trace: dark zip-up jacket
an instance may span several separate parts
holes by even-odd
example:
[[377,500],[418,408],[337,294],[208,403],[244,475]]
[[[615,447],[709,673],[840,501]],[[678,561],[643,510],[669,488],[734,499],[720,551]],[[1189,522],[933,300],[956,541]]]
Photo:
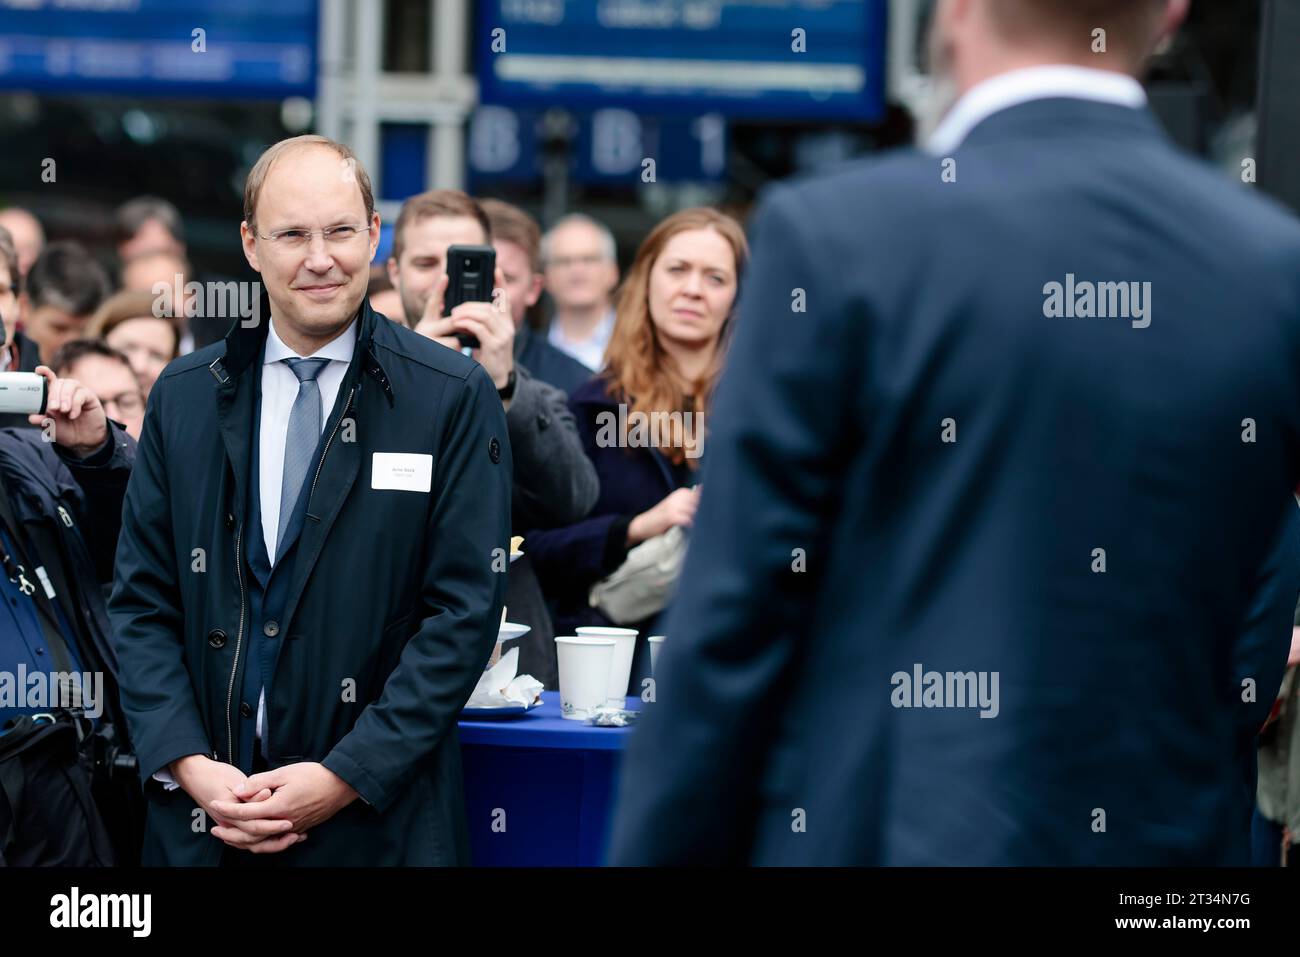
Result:
[[[149,777],[179,757],[199,752],[242,767],[239,697],[254,628],[278,644],[267,690],[265,747],[271,768],[304,761],[323,763],[362,796],[275,859],[274,864],[453,864],[467,861],[464,810],[456,720],[494,645],[505,587],[510,528],[511,459],[501,402],[489,378],[476,363],[399,325],[379,320],[365,302],[356,347],[324,430],[323,453],[305,494],[309,500],[282,615],[276,623],[250,620],[245,535],[258,516],[246,514],[253,425],[266,327],[233,328],[225,340],[172,362],[151,392],[136,468],[127,494],[111,609],[122,676],[123,700],[150,800],[144,857],[146,863],[217,864],[224,844],[193,826],[195,803],[181,790],[165,791]],[[374,487],[379,452],[431,457],[429,491]]]

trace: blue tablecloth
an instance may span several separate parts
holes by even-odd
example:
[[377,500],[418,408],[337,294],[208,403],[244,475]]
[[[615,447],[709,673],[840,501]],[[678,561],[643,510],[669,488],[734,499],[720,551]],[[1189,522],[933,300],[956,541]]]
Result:
[[[459,721],[470,837],[475,866],[596,866],[604,861],[620,754],[635,728],[600,728],[561,718],[558,691],[543,692],[543,704],[528,714],[511,720],[463,720]],[[630,696],[626,707],[639,711],[641,701]]]

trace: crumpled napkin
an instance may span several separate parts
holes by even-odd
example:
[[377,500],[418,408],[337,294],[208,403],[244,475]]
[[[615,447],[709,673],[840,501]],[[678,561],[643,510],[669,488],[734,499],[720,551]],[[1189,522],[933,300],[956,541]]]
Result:
[[498,662],[481,676],[465,707],[466,709],[507,707],[513,705],[531,706],[539,697],[544,684],[530,675],[517,675],[519,648],[514,648],[502,655]]

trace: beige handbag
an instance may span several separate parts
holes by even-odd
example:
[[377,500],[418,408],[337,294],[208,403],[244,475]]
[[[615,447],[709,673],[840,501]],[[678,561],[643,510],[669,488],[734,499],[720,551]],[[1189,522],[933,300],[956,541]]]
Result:
[[623,564],[607,577],[590,587],[589,604],[615,624],[622,625],[637,622],[660,612],[667,604],[680,573],[687,546],[687,537],[682,527],[673,527],[663,534],[647,540],[630,549]]

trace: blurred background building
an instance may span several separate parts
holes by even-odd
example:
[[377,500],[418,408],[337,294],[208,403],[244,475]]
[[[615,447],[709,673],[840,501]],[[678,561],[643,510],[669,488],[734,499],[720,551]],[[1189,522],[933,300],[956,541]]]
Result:
[[[75,235],[110,260],[114,207],[144,192],[170,199],[184,214],[190,257],[201,268],[237,275],[245,269],[237,244],[244,176],[266,144],[311,130],[349,142],[372,172],[386,225],[405,197],[431,187],[457,187],[518,202],[547,225],[570,210],[586,211],[611,225],[625,265],[650,223],[683,204],[712,203],[742,215],[764,183],[910,141],[932,98],[923,49],[929,0],[145,0],[0,0],[0,205],[28,207],[42,219],[50,239]],[[1178,42],[1163,52],[1150,84],[1153,106],[1175,139],[1236,175],[1256,147],[1262,10],[1272,3],[1290,37],[1264,65],[1300,62],[1294,0],[1198,1]],[[1276,108],[1294,117],[1295,85]]]

